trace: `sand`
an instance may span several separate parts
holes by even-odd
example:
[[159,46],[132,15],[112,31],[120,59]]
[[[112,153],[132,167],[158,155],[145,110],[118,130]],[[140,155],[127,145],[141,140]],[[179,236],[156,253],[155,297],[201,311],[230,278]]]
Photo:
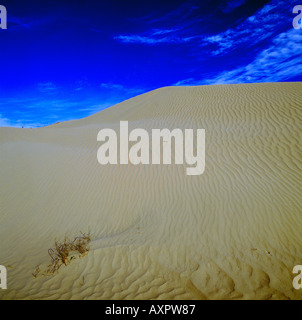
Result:
[[[7,290],[0,290],[0,299],[302,299],[302,290],[293,289],[293,267],[302,263],[302,83],[253,84],[183,87],[166,87],[138,96],[86,118],[36,129],[0,128],[0,264],[6,266],[8,274]],[[100,165],[97,161],[97,134],[102,127],[118,129],[120,120],[129,120],[129,129],[142,128],[149,130],[156,128],[206,129],[206,166],[204,174],[197,176],[186,176],[186,165]],[[44,268],[51,261],[47,250],[54,246],[54,239],[61,240],[66,236],[74,237],[89,229],[91,234],[90,250],[86,256],[73,260],[52,276],[33,276],[36,267]]]

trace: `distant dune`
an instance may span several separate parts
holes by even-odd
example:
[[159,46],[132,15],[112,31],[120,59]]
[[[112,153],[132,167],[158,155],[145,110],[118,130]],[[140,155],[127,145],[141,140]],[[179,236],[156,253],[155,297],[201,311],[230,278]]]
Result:
[[[0,299],[302,299],[302,290],[293,289],[293,267],[302,263],[302,83],[253,84],[188,87],[166,87],[138,96],[86,118],[36,129],[0,128],[0,264],[7,267],[8,277],[7,290],[0,290]],[[186,165],[100,165],[97,161],[97,134],[101,128],[115,128],[118,132],[120,120],[129,120],[129,129],[198,128],[206,130],[206,166],[204,174],[197,176],[188,176],[185,171]],[[91,232],[90,252],[84,257],[76,259],[52,276],[32,276],[37,266],[42,270],[50,263],[49,248],[53,247],[55,239],[62,240],[65,236],[74,237],[89,228]]]

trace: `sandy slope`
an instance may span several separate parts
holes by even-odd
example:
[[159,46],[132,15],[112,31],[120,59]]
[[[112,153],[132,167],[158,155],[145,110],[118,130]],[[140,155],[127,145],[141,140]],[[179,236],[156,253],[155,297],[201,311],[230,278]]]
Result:
[[[209,299],[302,299],[302,291],[292,289],[293,267],[302,263],[302,149],[302,83],[260,84],[162,88],[134,98],[84,119],[37,129],[0,128],[0,263],[8,268],[8,290],[0,290],[0,299]],[[97,161],[97,150],[100,145],[95,139],[100,128],[119,128],[119,120],[128,120],[130,128],[183,128],[206,129],[206,170],[202,176],[186,176],[185,165],[139,165],[125,165],[101,166]],[[61,240],[66,235],[74,237],[81,231],[86,232],[89,226],[92,234],[91,250],[86,257],[72,261],[70,265],[61,267],[58,274],[52,277],[33,277],[32,273],[37,265],[46,266],[50,260],[46,250],[54,245],[54,238]]]

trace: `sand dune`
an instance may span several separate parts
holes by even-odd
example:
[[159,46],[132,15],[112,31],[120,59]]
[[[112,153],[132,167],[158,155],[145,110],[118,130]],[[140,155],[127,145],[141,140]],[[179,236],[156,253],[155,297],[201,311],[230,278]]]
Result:
[[[7,290],[0,290],[0,299],[302,299],[302,291],[292,289],[293,267],[302,263],[302,83],[257,84],[162,88],[131,99],[86,118],[35,129],[0,128],[0,264],[7,267],[8,275]],[[128,120],[130,128],[143,128],[149,131],[154,128],[206,129],[206,170],[201,176],[186,176],[185,165],[100,165],[97,161],[97,134],[102,127],[118,129],[120,120]],[[86,232],[90,226],[92,239],[90,252],[84,257],[75,260],[51,277],[39,276],[34,278],[32,274],[37,266],[47,266],[50,259],[47,250],[53,246],[54,240],[77,236],[80,231]]]

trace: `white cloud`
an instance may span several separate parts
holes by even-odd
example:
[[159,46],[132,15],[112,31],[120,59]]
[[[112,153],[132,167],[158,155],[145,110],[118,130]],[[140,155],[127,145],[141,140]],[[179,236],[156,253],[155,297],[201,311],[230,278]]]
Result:
[[260,52],[253,61],[245,66],[241,66],[233,70],[225,71],[211,78],[200,80],[193,79],[191,78],[179,81],[173,85],[194,85],[217,84],[237,83],[268,82],[285,81],[294,77],[302,74],[301,53],[302,55],[302,34],[293,29],[282,33],[274,38],[270,47]]
[[101,83],[100,87],[105,89],[119,91],[123,91],[124,93],[128,93],[132,95],[137,94],[139,94],[144,92],[146,91],[140,88],[135,88],[125,87],[124,85],[113,83],[109,82],[111,83]]
[[0,114],[0,127],[10,127],[11,125],[9,121],[10,120],[4,117]]
[[[156,34],[144,35],[145,36],[139,35],[120,35],[113,38],[120,41],[120,42],[127,43],[138,43],[152,45],[164,43],[184,43],[190,41],[196,37],[183,37],[175,36],[162,37],[158,37],[158,35],[162,35],[169,32],[166,32],[162,30],[162,33],[157,32]],[[171,32],[173,31],[168,31]]]
[[56,91],[57,89],[57,87],[51,82],[42,82],[44,83],[39,83],[37,84],[38,90],[42,93],[52,93]]
[[289,17],[291,14],[291,10],[287,11],[283,9],[288,7],[286,1],[282,0],[272,0],[271,3],[266,5],[255,13],[255,15],[251,16],[234,28],[225,31],[218,34],[205,37],[202,40],[201,46],[215,45],[217,47],[211,51],[212,55],[218,55],[225,54],[233,50],[243,46],[248,47],[259,43],[264,40],[269,39],[282,27],[287,24],[291,28],[292,21]]

